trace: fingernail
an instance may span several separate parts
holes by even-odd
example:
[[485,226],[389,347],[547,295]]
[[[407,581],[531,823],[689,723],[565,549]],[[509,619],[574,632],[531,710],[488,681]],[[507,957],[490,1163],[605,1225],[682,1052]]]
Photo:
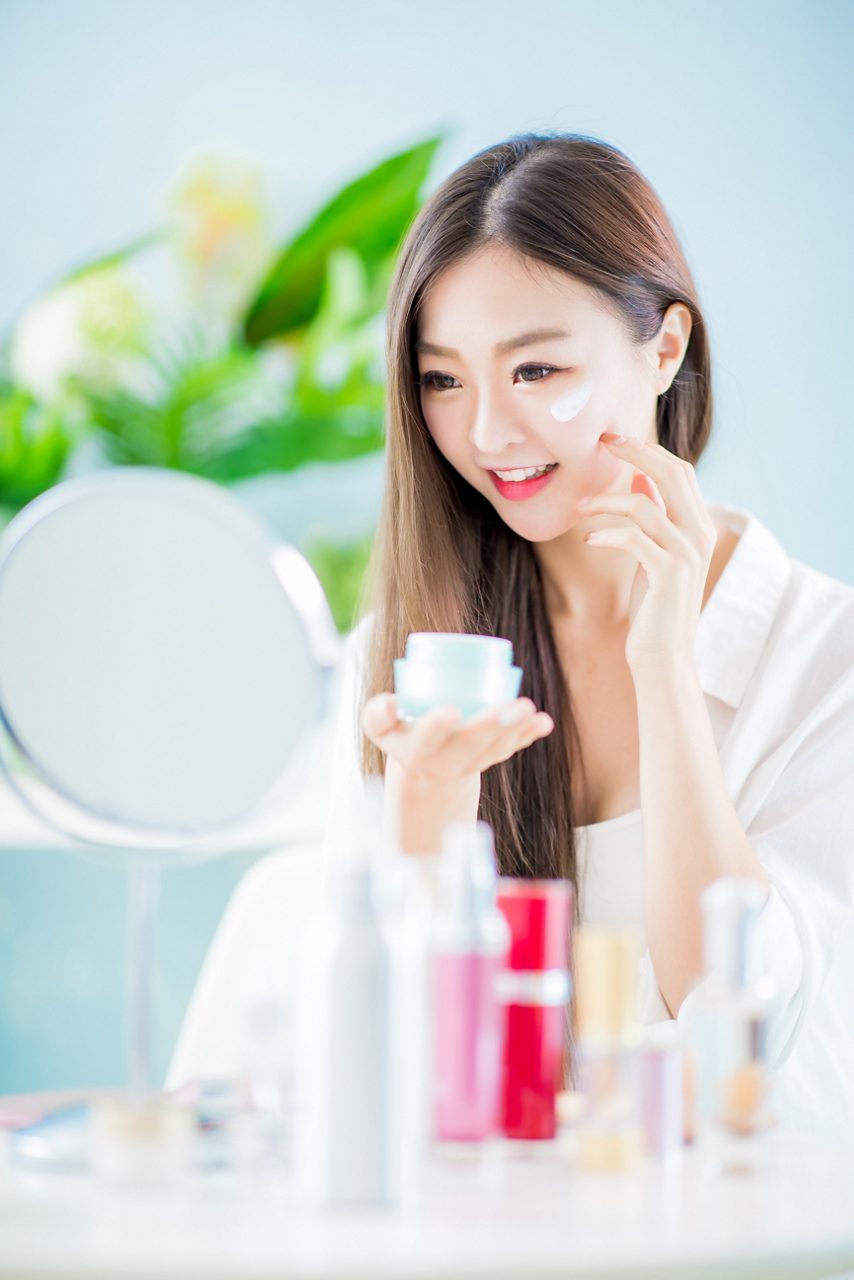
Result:
[[625,442],[626,438],[624,435],[616,433],[605,432],[600,434],[600,440],[606,443],[621,444]]
[[588,506],[592,500],[592,495],[587,495],[579,501],[576,506],[579,510]]
[[510,725],[519,722],[524,719],[527,713],[527,708],[521,704],[515,703],[510,706],[499,713],[498,720],[501,725]]

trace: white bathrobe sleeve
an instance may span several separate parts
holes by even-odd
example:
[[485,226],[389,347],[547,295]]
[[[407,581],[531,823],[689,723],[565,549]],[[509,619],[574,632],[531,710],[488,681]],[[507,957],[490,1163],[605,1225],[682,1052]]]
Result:
[[[797,732],[774,753],[786,761],[746,831],[747,835],[772,884],[771,896],[764,907],[757,932],[757,964],[776,980],[779,1001],[771,1039],[772,1061],[780,1066],[793,1050],[801,1027],[814,1010],[824,1019],[834,1011],[815,1006],[843,933],[854,929],[854,670],[833,687]],[[854,974],[852,970],[851,1004],[839,1017],[849,1023],[854,1003]]]
[[[765,797],[744,830],[770,881],[770,893],[757,922],[754,935],[754,973],[772,977],[777,997],[769,1024],[767,1049],[770,1065],[780,1068],[792,1052],[807,1017],[827,1023],[826,1032],[832,1039],[836,1022],[853,1055],[854,1037],[844,1029],[854,1005],[854,969],[851,973],[850,1005],[846,1011],[818,998],[843,936],[854,928],[854,671],[833,688],[802,725],[757,767]],[[689,993],[677,1014],[680,1022],[689,1014],[693,998]]]

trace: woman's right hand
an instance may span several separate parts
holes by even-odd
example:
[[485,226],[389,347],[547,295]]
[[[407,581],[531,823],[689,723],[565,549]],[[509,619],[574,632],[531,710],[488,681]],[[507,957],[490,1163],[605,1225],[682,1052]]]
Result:
[[420,787],[436,785],[440,789],[481,775],[488,768],[507,759],[553,730],[554,722],[546,712],[538,712],[532,700],[524,697],[483,711],[463,722],[458,709],[450,705],[435,708],[412,724],[398,719],[395,694],[381,693],[366,701],[362,717],[362,728],[371,741],[399,766],[403,779]]

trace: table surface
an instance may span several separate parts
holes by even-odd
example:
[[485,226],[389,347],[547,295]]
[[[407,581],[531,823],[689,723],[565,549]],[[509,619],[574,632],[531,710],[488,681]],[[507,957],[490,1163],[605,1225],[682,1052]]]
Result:
[[[82,1175],[34,1172],[12,1163],[4,1146],[0,1167],[0,1277],[74,1280],[78,1277],[239,1278],[286,1276],[339,1277],[536,1277],[753,1277],[822,1277],[854,1268],[854,1151],[830,1148],[777,1132],[766,1139],[767,1166],[761,1173],[712,1173],[688,1147],[680,1167],[667,1169],[649,1159],[629,1173],[581,1173],[573,1158],[574,1135],[564,1131],[556,1142],[532,1144],[498,1142],[480,1158],[432,1154],[425,1164],[418,1200],[398,1210],[323,1214],[300,1207],[284,1182],[221,1171],[200,1174],[171,1190],[131,1190],[105,1185]],[[40,1098],[0,1099],[6,1112],[36,1108]],[[52,1104],[70,1099],[51,1095]]]

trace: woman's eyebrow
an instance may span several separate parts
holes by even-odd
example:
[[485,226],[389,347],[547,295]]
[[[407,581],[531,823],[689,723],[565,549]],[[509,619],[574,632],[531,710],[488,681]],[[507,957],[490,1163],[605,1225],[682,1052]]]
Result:
[[[511,351],[543,341],[557,339],[571,338],[572,334],[566,330],[542,328],[524,333],[513,338],[496,343],[493,350],[495,354],[505,354]],[[458,357],[460,353],[453,349],[442,347],[426,341],[418,340],[415,344],[415,351],[419,353],[449,357]]]

